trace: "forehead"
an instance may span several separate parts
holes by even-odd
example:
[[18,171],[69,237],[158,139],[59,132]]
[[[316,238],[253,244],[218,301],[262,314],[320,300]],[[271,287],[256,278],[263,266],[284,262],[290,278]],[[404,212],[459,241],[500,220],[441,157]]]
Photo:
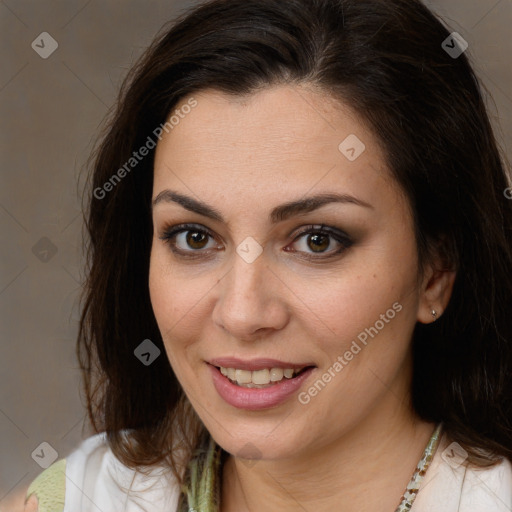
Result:
[[[277,157],[282,150],[287,150],[287,156],[306,157],[316,149],[336,149],[343,136],[357,131],[369,143],[374,142],[371,134],[350,107],[336,100],[325,93],[303,86],[281,85],[267,88],[245,96],[228,95],[216,90],[201,91],[192,95],[198,104],[187,114],[181,116],[181,121],[171,130],[172,137],[165,137],[159,147],[180,145],[180,153],[176,157],[184,157],[187,151],[197,151],[199,146],[206,152],[220,155],[227,150],[235,150],[241,154],[254,154],[253,148],[260,146],[267,149],[266,154],[275,150]],[[189,99],[185,97],[175,108],[179,111]]]
[[[272,189],[279,193],[286,188],[291,194],[302,195],[314,187],[325,191],[334,187],[346,193],[359,184],[368,187],[377,187],[390,178],[379,143],[372,133],[350,107],[317,90],[301,86],[282,85],[267,88],[243,97],[230,95],[214,90],[201,91],[192,95],[197,105],[180,116],[180,120],[159,142],[156,150],[154,187],[156,194],[161,189],[171,185],[183,188],[184,183],[194,191],[203,193],[215,190],[223,191],[227,187],[239,194],[261,194],[268,198]],[[357,158],[353,160],[346,157],[348,146],[355,148]],[[184,98],[174,109],[179,110],[191,98]]]

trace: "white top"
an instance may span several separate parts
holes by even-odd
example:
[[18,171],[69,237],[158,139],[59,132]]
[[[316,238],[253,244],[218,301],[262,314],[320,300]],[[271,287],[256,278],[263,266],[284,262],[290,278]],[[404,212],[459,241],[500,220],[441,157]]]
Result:
[[175,477],[170,469],[155,468],[148,477],[122,464],[114,455],[107,444],[105,433],[101,433],[88,438],[82,444],[66,458],[66,483],[64,512],[143,512],[174,512],[177,508],[180,491]]
[[[64,512],[143,512],[176,512],[180,490],[171,471],[161,468],[153,469],[149,478],[123,465],[113,454],[107,445],[105,434],[101,433],[87,439],[66,458],[66,488]],[[419,491],[410,512],[512,512],[512,464],[507,459],[492,468],[482,469],[470,469],[461,464],[457,450],[454,451],[443,435],[429,468],[420,485]]]

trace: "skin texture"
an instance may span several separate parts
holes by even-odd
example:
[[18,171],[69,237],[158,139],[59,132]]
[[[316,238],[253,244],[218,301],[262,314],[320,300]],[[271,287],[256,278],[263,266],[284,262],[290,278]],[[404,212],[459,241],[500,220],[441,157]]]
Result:
[[[416,322],[432,322],[432,308],[441,315],[449,299],[455,274],[435,271],[435,261],[419,276],[413,221],[407,201],[388,170],[379,141],[351,109],[312,87],[284,85],[267,88],[242,99],[210,90],[193,95],[199,104],[158,143],[155,161],[153,199],[167,188],[210,204],[223,215],[225,222],[213,220],[163,200],[153,207],[154,234],[149,281],[152,304],[171,365],[197,413],[218,444],[231,454],[223,473],[222,512],[267,510],[296,511],[300,506],[317,512],[337,510],[342,502],[344,512],[394,511],[435,426],[416,419],[408,403],[411,371],[410,339]],[[307,390],[351,345],[359,333],[372,326],[397,302],[403,309],[305,406],[294,396],[279,406],[255,412],[237,409],[223,401],[214,388],[206,360],[229,355],[244,359],[267,357],[295,363],[312,362],[317,366],[300,391]],[[315,194],[336,192],[353,196],[371,206],[335,203],[272,225],[267,217],[274,206]],[[213,236],[190,246],[184,232],[174,239],[179,249],[197,256],[190,259],[173,254],[170,245],[160,238],[168,228],[181,223],[196,223]],[[345,232],[353,243],[337,255],[333,255],[341,246],[334,237],[319,250],[307,235],[297,236],[309,224],[327,226]],[[349,134],[355,134],[367,147],[355,161],[349,161],[337,147]],[[236,247],[250,235],[264,250],[254,262],[248,263],[236,253]],[[258,460],[246,460],[247,442]]]
[[24,512],[37,512],[38,508],[38,503],[37,499],[33,494],[27,501],[24,507]]

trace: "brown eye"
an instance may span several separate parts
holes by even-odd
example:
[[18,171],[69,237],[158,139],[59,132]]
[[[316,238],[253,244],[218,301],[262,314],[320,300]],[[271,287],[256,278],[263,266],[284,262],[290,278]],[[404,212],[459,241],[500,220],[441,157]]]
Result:
[[[344,232],[328,228],[323,226],[310,226],[296,236],[292,245],[294,249],[285,248],[285,251],[299,253],[304,259],[317,260],[330,258],[340,254],[351,246],[353,242]],[[166,229],[160,239],[170,246],[173,253],[184,258],[208,258],[213,256],[212,251],[216,252],[221,249],[216,245],[214,236],[207,230],[188,224],[183,224]],[[213,244],[208,246],[209,241]]]
[[208,235],[201,232],[195,231],[187,231],[186,242],[188,246],[194,249],[203,249],[208,241]]
[[313,259],[328,258],[340,254],[351,246],[353,242],[348,235],[341,231],[332,229],[322,225],[320,226],[310,225],[296,236],[292,245],[294,246],[293,252],[301,253],[308,259]]
[[308,246],[315,252],[322,252],[328,248],[330,244],[329,236],[323,235],[314,234],[307,237],[307,242]]
[[[170,246],[171,250],[176,253],[184,256],[189,255],[193,257],[208,253],[210,249],[215,247],[213,236],[207,231],[194,226],[185,224],[166,229],[160,239]],[[207,246],[210,241],[213,245]]]

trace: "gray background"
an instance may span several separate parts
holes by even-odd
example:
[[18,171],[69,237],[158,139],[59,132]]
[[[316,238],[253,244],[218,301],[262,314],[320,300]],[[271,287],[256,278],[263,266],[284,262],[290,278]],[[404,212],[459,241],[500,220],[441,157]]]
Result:
[[[100,123],[114,101],[121,80],[130,66],[164,23],[187,6],[197,2],[152,0],[106,1],[93,0],[53,1],[4,0],[0,2],[1,54],[0,97],[1,148],[0,227],[2,236],[0,266],[0,511],[18,510],[15,505],[30,483],[42,469],[30,455],[43,442],[48,442],[62,459],[85,437],[90,435],[79,391],[80,376],[75,358],[79,290],[83,257],[81,253],[80,171],[90,151]],[[509,34],[512,18],[512,0],[439,0],[429,3],[457,31],[466,39],[477,71],[492,95],[495,106],[490,99],[491,116],[496,126],[498,137],[509,160],[512,147],[512,39]],[[48,32],[58,43],[58,49],[46,59],[41,58],[30,45],[43,32]],[[44,448],[43,462],[50,452]]]

